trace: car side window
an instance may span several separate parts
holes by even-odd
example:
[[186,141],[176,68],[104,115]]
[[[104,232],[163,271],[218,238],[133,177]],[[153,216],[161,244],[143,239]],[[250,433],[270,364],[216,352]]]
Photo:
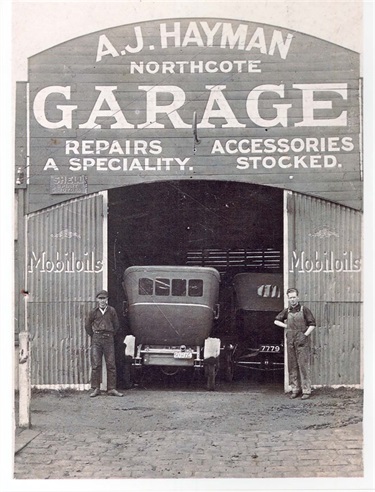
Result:
[[170,279],[164,278],[156,278],[155,281],[155,295],[166,296],[170,295]]
[[153,280],[149,278],[140,278],[139,281],[139,295],[152,295],[153,293]]
[[203,281],[200,279],[192,279],[190,280],[189,281],[188,292],[189,296],[194,297],[199,297],[203,296]]
[[184,279],[172,279],[172,296],[186,296],[187,291],[186,280]]

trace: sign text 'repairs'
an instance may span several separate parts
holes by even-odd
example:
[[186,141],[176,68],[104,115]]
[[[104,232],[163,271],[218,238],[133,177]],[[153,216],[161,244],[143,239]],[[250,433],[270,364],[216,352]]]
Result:
[[302,33],[265,24],[223,19],[189,19],[150,21],[106,29],[65,42],[29,58],[28,108],[30,144],[29,189],[31,211],[62,201],[75,191],[77,196],[117,187],[164,180],[228,180],[270,185],[315,196],[361,209],[362,183],[361,171],[359,55],[342,47]]

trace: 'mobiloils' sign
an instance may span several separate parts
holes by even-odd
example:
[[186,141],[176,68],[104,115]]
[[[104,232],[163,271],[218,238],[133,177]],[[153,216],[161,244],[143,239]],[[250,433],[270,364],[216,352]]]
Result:
[[313,37],[274,26],[222,19],[176,19],[120,26],[81,37],[54,47],[31,58],[29,65],[29,88],[30,208],[35,210],[71,197],[78,191],[76,187],[51,188],[51,181],[67,183],[85,179],[87,193],[130,184],[169,179],[210,179],[243,181],[280,187],[314,195],[361,209],[359,77],[359,54]]

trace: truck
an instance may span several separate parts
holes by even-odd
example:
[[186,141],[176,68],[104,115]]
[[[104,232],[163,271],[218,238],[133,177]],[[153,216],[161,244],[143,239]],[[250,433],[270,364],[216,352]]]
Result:
[[238,341],[235,362],[236,368],[260,372],[274,371],[279,372],[284,371],[284,331],[273,324],[275,317],[284,307],[283,296],[283,277],[281,273],[258,272],[244,272],[236,274],[233,278],[233,287],[234,295],[233,304],[235,329]]

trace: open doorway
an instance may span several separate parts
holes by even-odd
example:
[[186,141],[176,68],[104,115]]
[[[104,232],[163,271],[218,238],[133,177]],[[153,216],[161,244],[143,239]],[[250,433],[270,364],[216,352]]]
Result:
[[[241,350],[247,347],[254,320],[261,320],[260,325],[270,324],[273,312],[259,309],[255,315],[235,308],[236,296],[234,286],[234,276],[244,273],[265,273],[282,275],[283,219],[283,191],[275,188],[234,182],[201,180],[203,181],[174,181],[137,185],[108,190],[108,283],[111,303],[120,315],[121,331],[116,342],[118,374],[118,386],[122,386],[122,376],[124,361],[123,339],[130,331],[126,317],[123,313],[124,295],[122,284],[124,271],[128,266],[143,265],[181,265],[212,266],[218,270],[221,278],[220,289],[220,316],[215,326],[214,336],[235,341]],[[240,377],[249,373],[245,371],[239,371]],[[280,299],[282,309],[282,291]]]

